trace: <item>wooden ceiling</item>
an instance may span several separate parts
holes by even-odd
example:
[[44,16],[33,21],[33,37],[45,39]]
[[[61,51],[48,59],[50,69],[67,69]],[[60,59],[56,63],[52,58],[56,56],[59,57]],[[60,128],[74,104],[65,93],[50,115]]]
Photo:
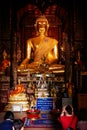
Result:
[[12,5],[11,3],[13,13],[18,12],[18,11],[23,9],[23,12],[32,12],[34,16],[35,15],[39,15],[41,12],[41,14],[50,15],[57,15],[57,16],[62,18],[63,20],[65,16],[66,18],[67,12],[70,10],[68,9],[72,10],[72,5],[73,7],[72,1],[74,0],[12,0]]
[[[29,15],[29,14],[35,17],[39,16],[39,15],[43,14],[47,16],[55,16],[60,20],[58,21],[62,21],[63,24],[64,22],[64,24],[67,23],[68,16],[69,12],[69,9],[71,12],[73,4],[69,2],[71,1],[69,0],[13,0],[12,3],[12,10],[15,15],[14,16],[17,14],[18,25],[19,23],[20,25],[20,23],[24,18],[25,17],[27,16],[25,15]],[[61,22],[58,22],[60,23],[61,23]]]
[[14,10],[19,10],[21,8],[29,4],[35,5],[35,6],[39,8],[39,11],[40,9],[42,13],[44,13],[46,9],[47,7],[48,9],[48,6],[54,5],[54,4],[62,6],[68,8],[70,7],[70,9],[73,4],[73,0],[12,0],[12,8],[16,9]]

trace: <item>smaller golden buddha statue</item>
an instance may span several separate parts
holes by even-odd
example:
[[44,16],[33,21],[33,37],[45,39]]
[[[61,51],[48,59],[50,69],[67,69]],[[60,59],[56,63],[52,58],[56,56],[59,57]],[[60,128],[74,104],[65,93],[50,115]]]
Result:
[[29,106],[28,97],[26,93],[26,90],[24,85],[20,83],[20,78],[18,81],[18,84],[16,85],[14,91],[13,89],[9,96],[8,104],[5,106],[5,110],[12,110],[13,106],[17,107],[16,106],[19,108],[17,109],[21,108],[21,111],[25,111],[29,109]]
[[25,92],[25,88],[24,87],[20,82],[20,80],[18,80],[18,84],[16,85],[15,90],[14,90],[10,93],[10,97],[16,95],[20,93],[24,93]]
[[[18,71],[22,70],[31,69],[29,70],[34,70],[45,71],[47,69],[48,71],[50,67],[51,70],[54,66],[55,69],[55,65],[53,64],[56,64],[57,68],[62,69],[60,68],[64,66],[58,65],[57,66],[58,58],[58,41],[55,39],[47,36],[47,32],[49,27],[48,21],[44,15],[36,19],[35,27],[37,31],[37,33],[36,37],[28,39],[27,42],[27,53],[26,57],[23,61],[18,68]],[[53,66],[51,69],[50,66],[53,65]]]
[[5,49],[3,52],[3,61],[1,62],[0,69],[1,71],[5,71],[6,69],[10,67],[10,60],[8,59],[8,55]]
[[30,99],[30,109],[35,108],[36,108],[36,100],[33,94],[32,96],[31,94]]

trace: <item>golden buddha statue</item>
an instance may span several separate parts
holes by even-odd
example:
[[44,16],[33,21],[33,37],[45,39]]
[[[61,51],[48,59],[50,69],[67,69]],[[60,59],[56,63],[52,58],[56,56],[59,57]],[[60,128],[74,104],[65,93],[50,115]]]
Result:
[[[24,85],[20,83],[20,79],[19,78],[18,83],[15,87],[15,89],[11,91],[9,95],[8,104],[6,105],[4,110],[6,111],[9,110],[11,111],[13,109],[13,105],[15,108],[17,105],[18,109],[20,106],[21,111],[25,111],[29,109],[29,106],[28,97],[26,93],[26,89]],[[16,112],[16,107],[15,110]]]
[[8,55],[5,49],[3,52],[3,61],[1,63],[0,67],[0,71],[4,72],[7,68],[8,70],[10,66],[10,60],[8,59]]
[[[48,21],[44,15],[42,16],[41,16],[38,18],[37,19],[35,25],[37,32],[37,36],[33,38],[31,38],[27,40],[27,55],[25,59],[23,61],[18,68],[19,72],[21,70],[31,69],[29,70],[41,70],[45,71],[41,68],[49,69],[53,65],[54,68],[55,66],[54,64],[57,64],[58,60],[58,41],[55,39],[51,38],[47,36],[47,31],[49,27]],[[64,66],[59,67],[61,66],[59,65],[57,65],[57,67],[61,68],[62,67]]]
[[20,82],[20,80],[18,80],[18,84],[16,85],[15,90],[13,90],[10,94],[10,98],[12,96],[13,98],[13,96],[18,94],[21,93],[25,93],[26,89],[25,91],[24,84],[23,86]]

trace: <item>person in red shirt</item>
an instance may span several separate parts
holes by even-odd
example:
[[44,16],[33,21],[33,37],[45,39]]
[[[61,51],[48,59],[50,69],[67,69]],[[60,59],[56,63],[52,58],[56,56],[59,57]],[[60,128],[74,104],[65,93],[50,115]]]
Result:
[[73,130],[76,130],[77,122],[78,122],[78,118],[75,114],[74,116],[73,107],[71,105],[68,105],[64,106],[61,113],[59,119],[58,117],[58,122],[59,120],[62,126],[63,130],[65,130],[69,127],[73,128]]

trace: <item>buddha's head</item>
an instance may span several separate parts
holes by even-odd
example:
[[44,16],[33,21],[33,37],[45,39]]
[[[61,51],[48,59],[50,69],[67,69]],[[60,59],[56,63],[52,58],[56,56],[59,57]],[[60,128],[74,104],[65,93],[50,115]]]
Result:
[[47,33],[49,26],[47,18],[43,15],[42,15],[36,19],[35,27],[38,33],[39,32],[41,31],[45,33],[46,36],[47,34]]

